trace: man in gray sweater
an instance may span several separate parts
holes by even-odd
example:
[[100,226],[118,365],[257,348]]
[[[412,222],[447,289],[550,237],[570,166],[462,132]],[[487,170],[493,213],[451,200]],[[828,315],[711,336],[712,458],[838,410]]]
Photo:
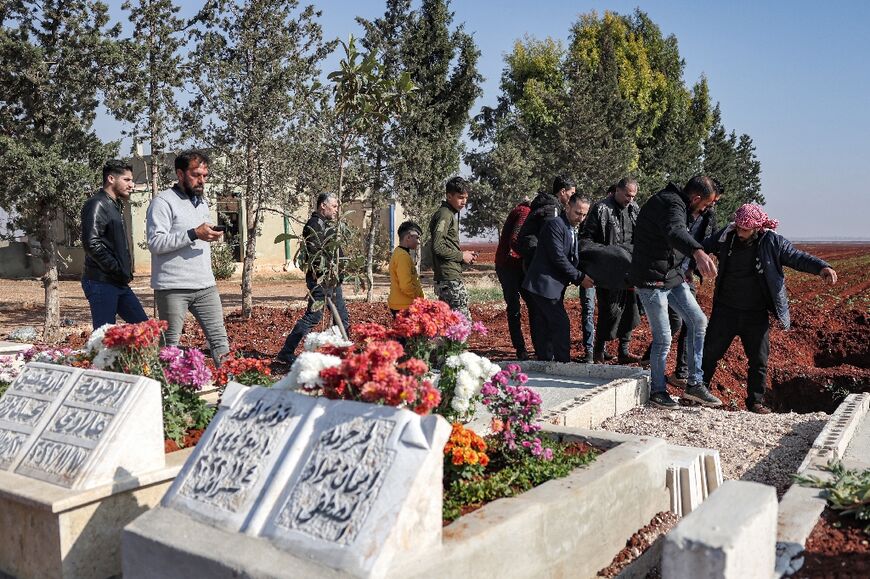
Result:
[[146,233],[148,246],[152,255],[151,270],[151,286],[154,290],[159,319],[169,323],[164,336],[166,345],[177,345],[182,332],[186,314],[190,310],[202,327],[210,348],[211,355],[217,365],[229,351],[229,344],[224,323],[223,310],[211,264],[211,243],[221,238],[222,231],[209,224],[210,218],[208,206],[203,196],[205,183],[208,178],[209,157],[201,151],[190,150],[179,153],[174,162],[178,182],[152,200],[147,211]]

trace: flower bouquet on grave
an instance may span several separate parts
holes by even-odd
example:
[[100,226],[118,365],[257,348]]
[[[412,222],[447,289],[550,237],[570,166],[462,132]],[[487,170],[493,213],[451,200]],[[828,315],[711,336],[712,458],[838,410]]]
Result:
[[225,387],[229,380],[233,380],[241,384],[249,386],[255,385],[270,386],[275,380],[271,375],[270,363],[266,360],[235,355],[231,353],[225,360],[219,369],[215,381],[216,386],[221,388]]
[[499,498],[514,496],[552,479],[566,476],[576,468],[593,461],[597,451],[582,443],[555,442],[546,446],[537,433],[540,428],[534,423],[540,415],[541,398],[534,391],[524,385],[527,379],[517,365],[510,365],[506,370],[497,372],[481,389],[483,402],[494,417],[492,423],[493,434],[482,439],[458,423],[454,424],[453,433],[444,451],[444,490],[443,517],[447,522]]
[[360,340],[349,345],[322,344],[314,351],[309,350],[308,339],[316,343],[321,340],[318,334],[306,339],[306,350],[297,357],[288,374],[277,386],[289,389],[300,388],[310,393],[332,399],[351,400],[406,408],[422,415],[427,414],[440,403],[440,394],[430,381],[424,377],[429,368],[425,362],[419,359],[405,356],[405,350],[401,344],[387,337],[387,330],[376,324],[360,324],[352,327],[352,334]]
[[104,325],[93,332],[85,347],[85,351],[90,358],[90,367],[97,369],[144,376],[160,381],[162,391],[164,436],[181,446],[187,431],[205,428],[215,413],[197,393],[212,382],[212,374],[201,351],[197,349],[183,350],[174,346],[159,348],[160,333],[168,326],[165,321],[150,320],[136,324]]
[[472,334],[487,335],[486,327],[480,322],[471,323],[460,313],[451,310],[447,304],[439,300],[429,300],[418,298],[406,309],[398,313],[392,328],[388,332],[390,336],[403,340],[412,355],[430,362],[433,368],[431,377],[441,393],[441,402],[435,411],[451,421],[468,421],[472,419],[476,402],[480,399],[479,393],[483,383],[500,369],[486,358],[467,351],[467,340]]

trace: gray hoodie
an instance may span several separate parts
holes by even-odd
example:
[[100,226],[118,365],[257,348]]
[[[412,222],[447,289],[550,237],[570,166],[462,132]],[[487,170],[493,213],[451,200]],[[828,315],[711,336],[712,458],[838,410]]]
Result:
[[203,289],[216,285],[211,263],[211,244],[197,238],[191,239],[190,230],[205,222],[211,222],[208,206],[204,199],[195,207],[188,195],[176,189],[169,189],[160,193],[150,204],[147,211],[146,232],[148,247],[152,255],[151,268],[151,287],[156,290],[177,289]]

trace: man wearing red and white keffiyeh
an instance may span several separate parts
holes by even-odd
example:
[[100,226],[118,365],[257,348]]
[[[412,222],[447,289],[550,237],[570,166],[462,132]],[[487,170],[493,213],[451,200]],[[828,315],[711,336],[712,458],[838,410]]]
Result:
[[837,275],[830,265],[820,259],[794,248],[788,240],[773,231],[778,225],[778,221],[769,217],[759,205],[745,204],[736,211],[734,222],[704,241],[704,250],[717,255],[719,265],[712,310],[705,339],[702,367],[705,384],[709,387],[719,361],[724,355],[735,337],[739,335],[749,363],[747,379],[747,408],[763,415],[771,411],[763,402],[766,380],[769,349],[769,312],[773,313],[786,330],[791,324],[782,266],[821,276],[829,284],[837,283]]

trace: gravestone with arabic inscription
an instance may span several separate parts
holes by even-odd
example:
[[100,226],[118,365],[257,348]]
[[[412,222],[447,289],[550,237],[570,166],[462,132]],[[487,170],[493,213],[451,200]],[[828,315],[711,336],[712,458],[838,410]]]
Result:
[[[443,447],[451,430],[445,419],[435,415],[422,417],[410,411],[362,403],[315,398],[293,392],[258,387],[248,388],[231,382],[224,394],[220,410],[163,500],[163,505],[210,527],[263,540],[274,548],[351,576],[364,577],[384,576],[393,561],[441,543],[441,527]],[[147,532],[147,514],[136,521],[137,533]]]
[[161,468],[165,465],[163,446],[161,393],[159,382],[144,377],[40,363],[29,363],[0,400],[0,470],[40,480],[74,490],[88,489]]

